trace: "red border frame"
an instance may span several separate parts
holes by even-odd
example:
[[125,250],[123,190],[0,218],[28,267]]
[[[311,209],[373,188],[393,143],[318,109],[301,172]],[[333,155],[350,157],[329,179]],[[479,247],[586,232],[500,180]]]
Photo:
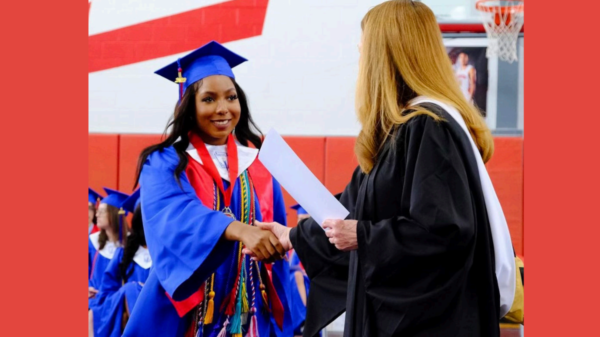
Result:
[[87,328],[87,238],[86,217],[87,173],[88,89],[87,38],[89,5],[81,0],[48,1],[44,0],[5,1],[0,15],[3,49],[0,58],[5,67],[2,75],[6,80],[2,88],[2,145],[2,219],[0,253],[2,269],[2,287],[0,336],[45,335],[67,337],[85,336]]
[[[0,22],[5,52],[0,56],[4,65],[3,110],[3,205],[1,234],[5,239],[0,247],[3,271],[2,323],[0,327],[0,336],[18,336],[32,334],[45,334],[69,337],[86,335],[87,317],[85,296],[87,260],[85,256],[87,232],[85,206],[87,182],[86,146],[87,128],[87,14],[89,7],[82,0],[40,1],[6,1]],[[529,1],[528,6],[530,34],[527,44],[527,54],[525,116],[527,147],[525,163],[525,235],[527,239],[527,336],[590,336],[597,330],[600,274],[597,270],[600,229],[599,215],[600,165],[598,154],[600,115],[594,103],[600,71],[591,35],[582,33],[595,31],[600,2],[588,2],[583,10],[581,6],[554,6],[542,1]],[[548,18],[577,18],[564,25],[557,25]],[[572,60],[566,69],[562,66],[566,60]]]

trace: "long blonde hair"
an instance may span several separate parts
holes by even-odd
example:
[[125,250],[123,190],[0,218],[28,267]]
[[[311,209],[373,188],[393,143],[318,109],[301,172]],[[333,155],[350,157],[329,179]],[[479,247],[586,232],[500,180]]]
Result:
[[439,121],[439,116],[427,110],[406,106],[411,99],[420,95],[441,101],[456,108],[461,114],[485,162],[489,160],[493,153],[493,138],[480,112],[467,101],[460,89],[444,45],[438,24],[432,11],[424,3],[408,0],[390,0],[371,9],[362,20],[363,37],[356,93],[356,111],[362,129],[356,141],[355,150],[362,171],[369,173],[375,164],[377,157],[387,138],[398,125],[405,123],[414,116],[425,114]]

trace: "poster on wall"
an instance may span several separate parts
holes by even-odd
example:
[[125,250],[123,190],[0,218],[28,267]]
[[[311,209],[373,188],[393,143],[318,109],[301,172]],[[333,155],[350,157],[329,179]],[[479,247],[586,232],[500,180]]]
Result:
[[466,98],[478,108],[486,118],[487,113],[488,77],[488,60],[486,56],[486,47],[446,47],[448,54],[453,65],[455,75],[462,91]]

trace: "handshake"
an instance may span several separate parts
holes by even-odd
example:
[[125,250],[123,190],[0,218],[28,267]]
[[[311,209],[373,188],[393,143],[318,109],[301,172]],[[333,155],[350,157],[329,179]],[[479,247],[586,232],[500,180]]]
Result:
[[289,233],[291,229],[275,222],[271,223],[263,223],[255,220],[255,226],[249,226],[238,221],[233,221],[225,231],[225,239],[232,241],[241,241],[244,246],[243,253],[250,256],[255,260],[270,263],[284,258],[287,252],[293,248],[289,237]]
[[[254,226],[249,226],[235,220],[225,231],[225,239],[232,241],[241,241],[244,245],[243,253],[250,256],[255,260],[270,263],[284,258],[287,252],[293,248],[290,238],[290,234],[291,228],[287,227],[275,222],[267,223],[256,221]],[[350,251],[358,248],[357,235],[357,220],[335,220],[329,219],[324,221],[323,226],[328,241],[338,249],[342,251]],[[305,238],[309,240],[319,238]]]

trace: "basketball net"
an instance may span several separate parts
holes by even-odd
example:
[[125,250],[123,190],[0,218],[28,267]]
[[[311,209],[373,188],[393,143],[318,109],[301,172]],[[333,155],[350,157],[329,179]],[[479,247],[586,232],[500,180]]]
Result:
[[487,33],[489,44],[486,53],[487,57],[497,56],[501,60],[511,63],[517,60],[517,46],[518,36],[524,24],[524,1],[503,1],[479,0],[476,4],[476,9],[480,12],[483,22],[484,27]]

